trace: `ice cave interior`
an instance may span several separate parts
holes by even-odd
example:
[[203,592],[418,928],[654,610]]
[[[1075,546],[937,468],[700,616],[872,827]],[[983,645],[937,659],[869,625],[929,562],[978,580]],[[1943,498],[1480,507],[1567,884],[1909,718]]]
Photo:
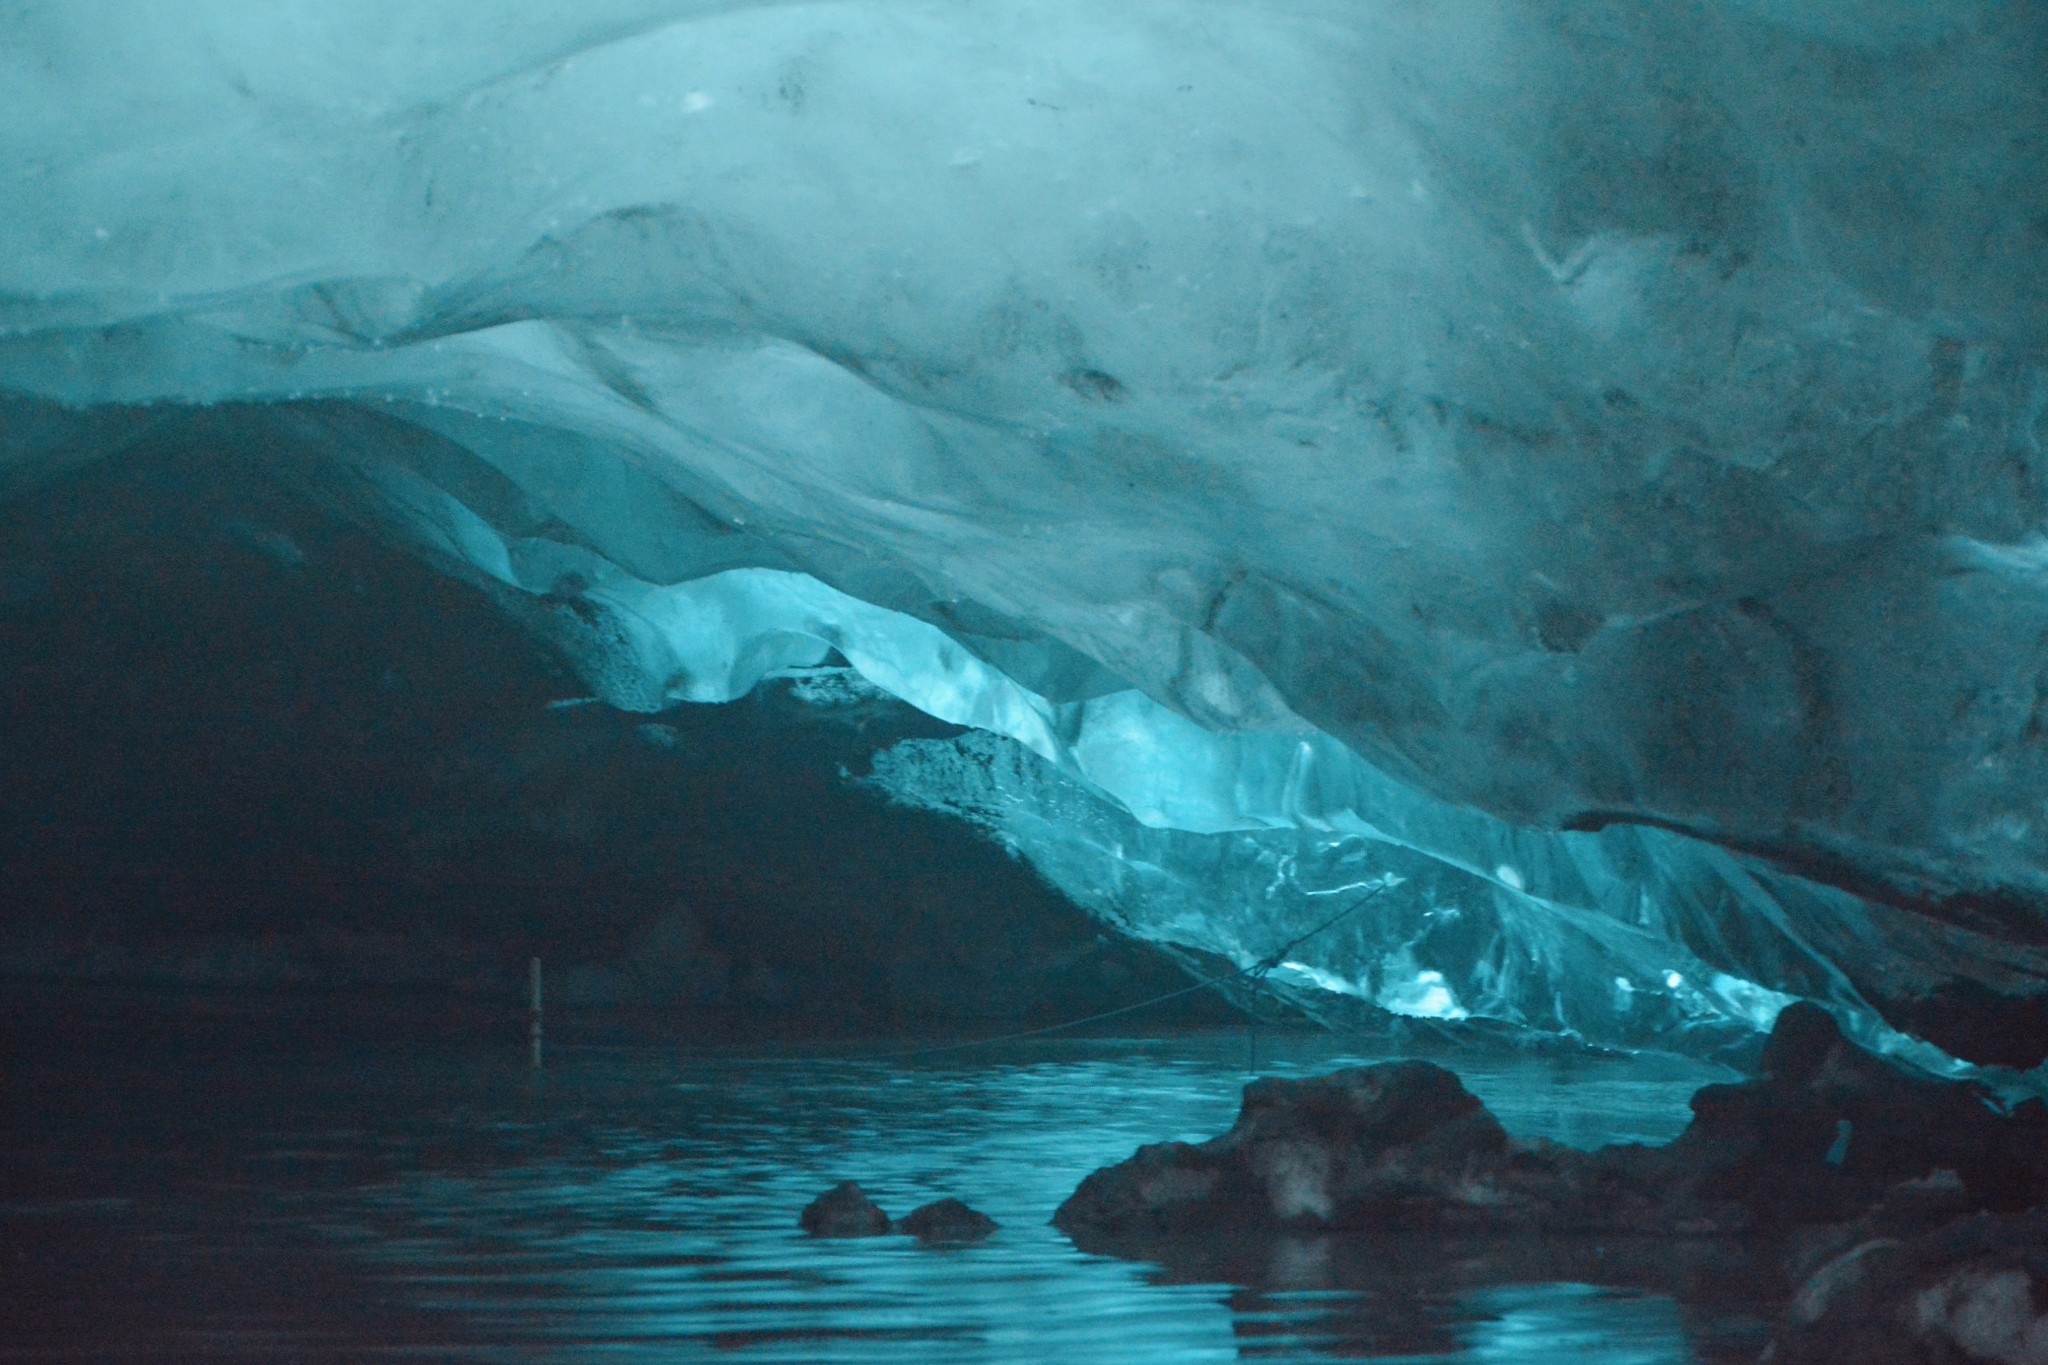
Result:
[[[399,717],[379,752],[435,751],[435,791],[554,782],[555,818],[622,830],[681,800],[735,853],[719,883],[784,907],[812,816],[855,822],[875,912],[830,932],[831,906],[789,908],[849,959],[991,894],[1017,907],[1000,949],[904,962],[905,990],[999,997],[1032,926],[1086,913],[1116,941],[1090,950],[1136,993],[1181,979],[1125,947],[1149,943],[1204,971],[1252,966],[1378,884],[1372,904],[1287,953],[1268,980],[1287,1007],[1338,1023],[1388,1015],[1734,1057],[1794,998],[1822,1002],[1862,1041],[1931,1069],[2035,1067],[2048,1049],[2048,10],[2012,0],[1727,0],[1703,5],[1405,0],[585,0],[409,5],[380,0],[107,0],[0,12],[0,517],[0,604],[10,696],[60,701],[90,654],[104,684],[58,740],[9,739],[12,803],[88,816],[58,754],[141,749],[176,768],[221,733],[167,739],[166,696],[200,715],[217,688],[137,670],[148,621],[176,615],[214,644],[280,615]],[[356,713],[243,669],[225,695],[300,737],[299,790],[370,741]],[[808,991],[731,953],[718,987],[779,1001]],[[605,782],[532,777],[577,746],[607,754]],[[713,969],[655,916],[671,985]],[[481,739],[548,724],[521,767]],[[431,868],[435,828],[414,810],[410,849]],[[328,811],[363,839],[361,787]]]

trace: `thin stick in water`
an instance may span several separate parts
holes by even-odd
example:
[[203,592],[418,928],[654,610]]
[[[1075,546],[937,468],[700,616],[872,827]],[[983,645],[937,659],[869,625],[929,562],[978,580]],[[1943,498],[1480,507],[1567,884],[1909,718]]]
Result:
[[543,1066],[542,966],[540,957],[536,955],[530,961],[530,1024],[531,1066],[537,1071]]

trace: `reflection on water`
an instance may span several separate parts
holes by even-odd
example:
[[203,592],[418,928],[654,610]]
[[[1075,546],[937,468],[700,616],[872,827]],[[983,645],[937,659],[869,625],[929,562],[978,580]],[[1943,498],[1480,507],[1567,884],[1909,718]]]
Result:
[[[317,1360],[391,1354],[461,1360],[1001,1361],[1173,1361],[1359,1358],[1605,1364],[1753,1358],[1756,1324],[1714,1287],[1725,1249],[1449,1246],[1420,1240],[1289,1238],[1258,1246],[1207,1246],[1154,1266],[1080,1254],[1045,1221],[1084,1174],[1150,1140],[1209,1136],[1229,1125],[1245,1075],[1242,1040],[1215,1036],[1159,1041],[1050,1041],[985,1052],[878,1061],[820,1052],[564,1052],[537,1081],[506,1057],[324,1052],[254,1061],[217,1047],[143,1058],[110,1048],[14,1061],[0,1230],[13,1265],[0,1289],[1,1359],[130,1354]],[[1512,1131],[1577,1143],[1666,1139],[1682,1127],[1691,1090],[1716,1074],[1689,1062],[1507,1056],[1455,1064]],[[796,1232],[796,1211],[840,1178],[856,1178],[892,1213],[957,1194],[1004,1224],[988,1244],[935,1251],[898,1238],[821,1243]],[[1265,1063],[1267,1073],[1302,1074],[1353,1062],[1332,1039],[1302,1039]]]

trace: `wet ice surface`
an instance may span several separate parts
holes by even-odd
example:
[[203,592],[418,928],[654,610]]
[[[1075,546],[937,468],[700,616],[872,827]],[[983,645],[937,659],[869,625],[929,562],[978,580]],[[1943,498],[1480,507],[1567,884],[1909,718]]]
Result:
[[[1230,1124],[1245,1077],[1245,1039],[1223,1034],[1148,1041],[1057,1040],[925,1057],[863,1060],[855,1049],[557,1050],[537,1081],[504,1053],[326,1049],[310,1053],[102,1048],[16,1060],[0,1236],[10,1272],[0,1279],[0,1359],[125,1356],[316,1360],[387,1355],[440,1360],[1041,1361],[1412,1359],[1597,1364],[1754,1358],[1756,1299],[1721,1288],[1696,1254],[1655,1248],[1636,1272],[1607,1273],[1607,1248],[1447,1249],[1422,1239],[1202,1247],[1168,1267],[1083,1255],[1045,1221],[1083,1175],[1150,1140],[1210,1137]],[[1684,1061],[1500,1055],[1452,1061],[1513,1132],[1572,1142],[1663,1141],[1682,1128],[1691,1091],[1722,1073]],[[933,1251],[904,1238],[814,1242],[795,1229],[800,1207],[840,1178],[856,1178],[895,1216],[942,1194],[963,1197],[1004,1225],[986,1245]],[[1264,1074],[1307,1074],[1370,1059],[1320,1036],[1263,1042]]]

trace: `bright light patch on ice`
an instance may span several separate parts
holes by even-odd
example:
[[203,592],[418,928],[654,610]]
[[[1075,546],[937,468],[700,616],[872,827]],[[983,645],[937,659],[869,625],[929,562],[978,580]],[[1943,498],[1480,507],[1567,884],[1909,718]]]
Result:
[[1455,1020],[1469,1017],[1468,1012],[1460,1006],[1446,983],[1442,973],[1434,970],[1420,970],[1411,979],[1387,981],[1376,995],[1377,1004],[1393,1013],[1413,1017]]
[[1432,969],[1418,969],[1398,953],[1384,964],[1384,973],[1377,991],[1358,981],[1315,965],[1289,960],[1275,970],[1330,994],[1369,1000],[1383,1010],[1409,1017],[1454,1020],[1469,1018],[1471,1014],[1459,1004],[1442,972]]
[[[1715,973],[1708,988],[1715,996],[1741,1015],[1749,1019],[1758,1031],[1768,1031],[1785,1008],[1794,1002],[1795,997],[1722,973]],[[1674,972],[1671,983],[1676,986],[1680,980]]]
[[1295,961],[1283,961],[1276,970],[1328,993],[1362,999],[1370,998],[1371,992],[1357,981],[1317,966]]

